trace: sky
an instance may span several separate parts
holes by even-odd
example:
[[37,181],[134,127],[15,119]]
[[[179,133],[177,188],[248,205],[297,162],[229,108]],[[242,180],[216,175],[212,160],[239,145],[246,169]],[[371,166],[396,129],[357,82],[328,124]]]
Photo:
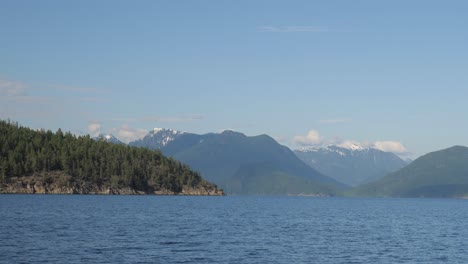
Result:
[[429,152],[457,145],[468,145],[468,1],[394,0],[390,1],[360,0],[286,1],[262,0],[131,1],[103,0],[97,1],[1,0],[0,8],[0,118],[13,120],[32,128],[60,129],[78,134],[111,133],[125,142],[142,137],[154,127],[170,128],[199,134],[230,129],[251,135],[268,134],[282,144],[294,148],[356,143],[393,152],[403,157],[414,158]]

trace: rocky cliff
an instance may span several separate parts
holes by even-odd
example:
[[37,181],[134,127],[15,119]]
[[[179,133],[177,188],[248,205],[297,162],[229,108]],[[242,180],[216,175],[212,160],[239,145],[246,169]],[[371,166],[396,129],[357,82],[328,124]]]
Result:
[[212,185],[207,185],[196,188],[184,188],[178,193],[168,190],[147,190],[145,191],[137,190],[127,187],[124,188],[114,187],[107,184],[99,185],[81,181],[79,182],[73,181],[71,176],[56,172],[50,172],[45,174],[11,178],[1,186],[0,184],[0,193],[7,194],[86,194],[119,195],[190,195],[223,196],[225,192]]

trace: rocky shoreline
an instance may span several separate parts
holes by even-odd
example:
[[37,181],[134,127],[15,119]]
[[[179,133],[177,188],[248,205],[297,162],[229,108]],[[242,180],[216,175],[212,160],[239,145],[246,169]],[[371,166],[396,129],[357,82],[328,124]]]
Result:
[[[117,188],[107,185],[100,185],[82,182],[71,181],[69,176],[48,174],[48,177],[36,176],[28,176],[12,178],[6,183],[0,186],[0,194],[83,194],[106,195],[183,195],[206,196],[224,196],[224,191],[209,185],[196,188],[183,188],[181,192],[177,193],[167,190],[154,190],[142,191],[133,189],[128,187],[124,188]],[[50,180],[52,179],[61,179],[59,180]]]

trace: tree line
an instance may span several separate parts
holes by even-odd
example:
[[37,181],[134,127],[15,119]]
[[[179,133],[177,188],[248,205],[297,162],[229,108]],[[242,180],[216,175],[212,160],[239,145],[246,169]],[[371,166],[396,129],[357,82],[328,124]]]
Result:
[[0,185],[15,177],[26,176],[54,171],[60,171],[71,176],[71,181],[84,181],[96,184],[100,186],[107,185],[117,188],[129,187],[133,189],[142,191],[167,190],[177,193],[181,191],[184,186],[196,188],[196,187],[209,184],[198,173],[193,171],[187,166],[171,158],[165,157],[160,151],[114,144],[100,140],[96,141],[89,136],[75,136],[69,132],[63,133],[61,129],[54,133],[49,130],[35,130],[21,126],[11,121],[0,120]]

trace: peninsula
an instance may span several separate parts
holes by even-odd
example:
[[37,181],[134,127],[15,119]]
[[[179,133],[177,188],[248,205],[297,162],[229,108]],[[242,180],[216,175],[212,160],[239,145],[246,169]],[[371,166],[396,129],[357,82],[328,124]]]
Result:
[[186,165],[171,158],[167,158],[159,151],[109,143],[102,140],[96,141],[89,136],[75,136],[68,132],[64,134],[60,129],[56,132],[26,128],[10,121],[0,121],[0,193],[87,194],[146,194],[169,195],[224,195],[224,192],[215,185],[203,179],[199,173],[192,170]]

